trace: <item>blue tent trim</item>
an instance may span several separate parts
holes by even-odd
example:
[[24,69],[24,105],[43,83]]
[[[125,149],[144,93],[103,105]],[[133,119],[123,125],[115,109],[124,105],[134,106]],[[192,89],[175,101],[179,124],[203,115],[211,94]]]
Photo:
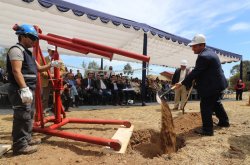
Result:
[[[179,44],[183,44],[187,46],[187,45],[190,41],[191,40],[182,37],[171,34],[155,28],[143,23],[139,23],[134,21],[118,17],[105,13],[91,9],[74,4],[60,0],[37,0],[41,6],[46,7],[44,8],[49,8],[54,5],[55,5],[60,12],[67,12],[71,9],[75,16],[83,16],[85,13],[90,20],[96,20],[98,17],[101,21],[101,22],[106,24],[111,21],[115,26],[118,26],[122,24],[125,28],[129,28],[133,27],[133,29],[137,31],[141,29],[145,32],[149,32],[154,36],[158,35],[157,36],[161,38],[165,38],[166,40],[170,40],[170,39],[174,42],[178,42]],[[216,48],[208,46],[208,47],[212,49],[217,53],[219,53],[229,57],[233,57],[241,60],[242,59],[242,55],[237,54],[226,51]],[[28,3],[34,2],[33,1],[35,0],[21,0]]]

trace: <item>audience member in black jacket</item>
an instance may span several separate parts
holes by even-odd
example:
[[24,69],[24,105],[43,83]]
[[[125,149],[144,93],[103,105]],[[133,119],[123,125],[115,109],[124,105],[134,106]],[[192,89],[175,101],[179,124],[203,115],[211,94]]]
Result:
[[106,79],[107,77],[105,78],[103,74],[99,74],[99,72],[96,76],[96,86],[98,94],[99,105],[100,104],[104,104],[104,105],[108,104],[111,98],[111,91],[109,87],[110,87],[109,83],[110,83],[108,79]]
[[88,77],[84,79],[82,79],[81,86],[83,93],[84,100],[86,100],[87,104],[89,104],[93,105],[97,104],[97,101],[99,100],[96,99],[98,95],[97,92],[95,79],[94,81],[94,72],[90,71],[88,73]]
[[112,98],[112,104],[115,105],[119,105],[117,104],[122,105],[123,103],[123,93],[124,85],[119,77],[120,76],[112,75],[111,77],[110,90],[111,88]]

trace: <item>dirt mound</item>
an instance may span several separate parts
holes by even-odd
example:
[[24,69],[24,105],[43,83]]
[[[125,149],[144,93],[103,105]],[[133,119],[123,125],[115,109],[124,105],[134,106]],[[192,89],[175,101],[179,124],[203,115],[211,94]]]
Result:
[[[138,151],[143,157],[147,158],[151,158],[157,157],[163,154],[163,153],[160,146],[161,142],[160,137],[160,132],[152,129],[146,129],[144,130],[140,130],[134,131],[130,140],[130,145],[129,147],[130,149]],[[176,138],[177,143],[176,146],[177,150],[185,146],[185,140],[187,135],[188,137],[191,133],[192,135],[192,130],[201,125],[201,118],[199,113],[189,113],[182,115],[174,119],[175,130],[177,135],[177,140]]]
[[196,128],[201,126],[202,124],[201,117],[200,113],[186,113],[186,114],[178,116],[178,117],[174,119],[174,123],[176,134],[181,134],[188,133],[192,130]]
[[138,151],[142,156],[148,158],[152,158],[158,156],[162,154],[162,152],[160,148],[160,133],[153,130],[145,129],[147,130],[141,130],[133,132],[133,134],[130,141],[130,147],[134,150]]

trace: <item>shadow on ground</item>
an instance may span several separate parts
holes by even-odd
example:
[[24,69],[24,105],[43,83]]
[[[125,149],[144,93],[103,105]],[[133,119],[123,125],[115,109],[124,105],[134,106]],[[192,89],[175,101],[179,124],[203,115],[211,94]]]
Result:
[[241,135],[243,136],[238,136],[230,137],[228,140],[228,142],[230,146],[229,150],[226,152],[222,153],[223,156],[230,158],[241,159],[245,159],[246,157],[246,155],[250,155],[250,135]]

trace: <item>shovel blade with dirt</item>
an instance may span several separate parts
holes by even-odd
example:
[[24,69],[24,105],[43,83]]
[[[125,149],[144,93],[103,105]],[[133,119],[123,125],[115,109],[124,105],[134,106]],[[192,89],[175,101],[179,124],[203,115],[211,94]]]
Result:
[[156,99],[159,104],[162,104],[162,100],[164,100],[166,103],[167,100],[166,95],[176,88],[175,84],[174,86],[173,86],[167,90],[163,92],[164,91],[157,91],[156,95]]
[[[173,86],[166,91],[165,92],[159,91],[156,93],[156,99],[159,104],[162,104],[162,100],[164,100],[166,102],[167,100],[166,95],[172,91],[172,90],[176,89],[176,85]],[[192,84],[191,88],[189,89],[187,97],[184,103],[184,104],[182,111],[184,115],[184,109],[188,101],[190,96],[193,89],[193,87],[195,83],[195,81],[193,81]]]

